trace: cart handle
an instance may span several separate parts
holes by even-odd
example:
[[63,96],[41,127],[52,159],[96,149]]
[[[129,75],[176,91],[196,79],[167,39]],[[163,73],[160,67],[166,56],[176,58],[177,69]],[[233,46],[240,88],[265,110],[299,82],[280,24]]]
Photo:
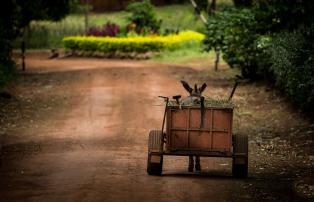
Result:
[[164,96],[157,96],[164,99],[166,103],[165,105],[165,109],[164,114],[162,125],[162,129],[161,130],[163,134],[164,128],[166,115],[168,103],[169,102],[169,98]]
[[230,102],[234,94],[239,83],[245,83],[249,81],[250,80],[246,79],[239,75],[236,75],[235,78],[235,82],[233,88],[229,97],[228,99]]

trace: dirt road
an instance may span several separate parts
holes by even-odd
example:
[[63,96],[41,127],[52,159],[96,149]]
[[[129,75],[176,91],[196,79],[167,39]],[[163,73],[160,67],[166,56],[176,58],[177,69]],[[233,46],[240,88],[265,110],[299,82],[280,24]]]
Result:
[[[311,199],[297,193],[297,184],[302,179],[303,184],[311,186],[312,180],[312,167],[310,160],[312,143],[305,147],[304,158],[284,157],[278,164],[279,154],[270,155],[265,146],[271,145],[268,140],[285,140],[282,134],[310,127],[310,123],[301,118],[297,111],[289,110],[289,104],[272,92],[265,91],[265,87],[253,84],[240,86],[235,96],[235,101],[239,107],[235,120],[235,131],[250,134],[250,159],[249,178],[244,180],[231,178],[231,161],[228,159],[202,158],[202,173],[187,173],[187,157],[165,157],[163,177],[148,176],[146,170],[148,129],[160,128],[163,114],[163,102],[158,100],[157,95],[171,96],[178,94],[186,95],[178,80],[183,79],[193,82],[206,82],[209,86],[205,93],[214,96],[226,97],[229,93],[232,85],[232,77],[236,72],[224,68],[218,73],[199,68],[156,64],[149,62],[90,59],[64,59],[48,60],[43,55],[32,57],[27,61],[28,71],[7,88],[14,97],[8,100],[2,100],[1,113],[1,128],[0,135],[3,146],[3,162],[0,171],[0,201],[302,201]],[[287,147],[290,153],[294,151],[292,147]]]

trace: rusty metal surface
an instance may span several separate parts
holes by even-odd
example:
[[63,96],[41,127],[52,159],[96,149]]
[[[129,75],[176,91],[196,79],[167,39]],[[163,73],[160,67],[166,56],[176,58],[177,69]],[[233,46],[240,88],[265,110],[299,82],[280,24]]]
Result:
[[200,128],[201,118],[200,107],[182,107],[181,109],[177,107],[169,106],[167,109],[167,140],[166,149],[169,151],[181,150],[198,151],[204,151],[231,152],[232,140],[232,122],[233,110],[229,108],[206,108],[205,110],[204,123],[203,128]]

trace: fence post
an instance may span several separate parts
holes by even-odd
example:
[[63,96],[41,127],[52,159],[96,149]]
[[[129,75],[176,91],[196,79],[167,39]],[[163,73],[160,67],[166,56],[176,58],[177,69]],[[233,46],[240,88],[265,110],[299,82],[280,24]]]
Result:
[[88,8],[89,4],[89,0],[85,0],[86,11],[85,12],[85,35],[89,34],[88,33],[88,18],[89,6]]
[[27,29],[27,27],[24,27],[23,30],[21,48],[22,65],[22,71],[25,71],[26,67],[25,69],[25,40]]

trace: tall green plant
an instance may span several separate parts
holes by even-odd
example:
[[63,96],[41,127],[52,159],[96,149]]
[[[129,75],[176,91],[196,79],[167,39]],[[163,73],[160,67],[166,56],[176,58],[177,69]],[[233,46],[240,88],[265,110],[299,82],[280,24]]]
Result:
[[210,17],[208,22],[207,29],[206,37],[204,41],[205,49],[208,51],[216,47],[217,47],[222,51],[223,55],[223,59],[233,68],[235,67],[240,68],[244,77],[252,78],[256,77],[258,63],[257,61],[258,55],[262,52],[258,48],[257,50],[256,41],[260,35],[257,30],[259,26],[252,11],[247,9],[233,9],[228,11],[222,12]]
[[2,3],[0,10],[0,72],[0,84],[3,84],[10,76],[13,71],[14,64],[11,60],[12,41],[17,38],[23,28],[29,25],[32,20],[46,19],[44,20],[59,20],[64,17],[69,11],[69,0],[56,0],[52,1],[34,0],[7,0]]
[[129,20],[136,25],[136,31],[138,32],[149,31],[158,32],[160,28],[161,24],[161,20],[158,20],[156,16],[156,11],[155,13],[154,7],[151,3],[150,0],[144,0],[141,2],[136,2],[132,3],[127,6],[127,11],[128,11],[132,14],[129,16]]
[[278,87],[288,96],[303,109],[312,113],[314,112],[314,45],[314,4],[307,0],[294,0],[290,1],[286,0],[267,0],[263,1],[259,1],[257,5],[250,9],[237,9],[225,11],[209,18],[208,22],[206,39],[204,41],[207,51],[216,47],[220,47],[223,53],[223,57],[228,64],[232,67],[237,67],[241,68],[243,76],[251,78],[256,78],[256,76],[264,76],[275,82]]
[[19,17],[19,10],[15,1],[4,1],[1,7],[0,8],[0,48],[1,46],[0,53],[0,87],[1,87],[12,77],[14,70],[14,64],[11,59],[11,48],[12,50],[11,41],[17,36],[19,29],[19,21],[17,17],[18,15]]

